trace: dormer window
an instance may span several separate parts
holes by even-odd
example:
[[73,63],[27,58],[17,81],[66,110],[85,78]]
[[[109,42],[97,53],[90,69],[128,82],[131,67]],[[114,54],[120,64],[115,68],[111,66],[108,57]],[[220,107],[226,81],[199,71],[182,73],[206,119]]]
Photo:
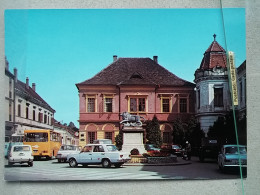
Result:
[[142,79],[142,77],[138,72],[134,72],[131,76],[130,79],[135,78]]

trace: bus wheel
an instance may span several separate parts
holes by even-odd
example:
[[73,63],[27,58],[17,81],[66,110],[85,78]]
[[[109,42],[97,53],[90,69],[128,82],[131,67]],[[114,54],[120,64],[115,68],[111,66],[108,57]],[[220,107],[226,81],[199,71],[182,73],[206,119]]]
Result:
[[69,162],[70,167],[74,167],[72,168],[77,167],[77,165],[78,165],[76,160],[74,159],[70,159]]

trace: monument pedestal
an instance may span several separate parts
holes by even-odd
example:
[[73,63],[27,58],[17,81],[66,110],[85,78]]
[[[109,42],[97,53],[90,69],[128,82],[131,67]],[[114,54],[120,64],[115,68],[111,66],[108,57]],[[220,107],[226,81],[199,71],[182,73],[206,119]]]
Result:
[[134,148],[138,149],[140,155],[141,154],[146,153],[146,151],[144,147],[143,140],[143,136],[144,130],[142,127],[138,127],[134,126],[135,127],[130,126],[128,127],[124,126],[122,130],[123,134],[123,140],[122,151],[128,153],[130,153],[133,148],[134,150]]

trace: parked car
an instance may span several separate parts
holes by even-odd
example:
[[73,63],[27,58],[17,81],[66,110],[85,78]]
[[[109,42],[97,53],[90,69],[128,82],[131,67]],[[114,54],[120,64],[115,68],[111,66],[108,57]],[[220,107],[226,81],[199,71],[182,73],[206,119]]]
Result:
[[130,154],[123,153],[118,151],[116,146],[112,144],[87,144],[82,150],[79,154],[70,154],[67,156],[67,160],[69,163],[70,167],[77,167],[78,164],[82,164],[83,166],[92,165],[96,165],[100,164],[105,168],[111,167],[111,165],[113,165],[118,168],[119,167],[129,160],[130,160]]
[[80,153],[81,149],[81,147],[80,146],[72,145],[62,145],[57,153],[56,159],[57,157],[59,163],[60,162],[66,162],[67,159],[67,155],[70,154],[76,154]]
[[112,140],[110,139],[96,139],[98,140],[94,140],[93,143],[94,144],[112,144]]
[[145,150],[147,150],[147,152],[159,152],[162,150],[160,148],[156,148],[153,144],[146,144],[145,146]]
[[218,144],[217,140],[213,139],[206,138],[202,138],[201,143],[201,147],[199,149],[199,158],[200,162],[204,162],[205,159],[212,159],[217,161],[218,155],[220,148],[219,144]]
[[172,145],[171,152],[173,154],[178,156],[182,156],[184,151],[180,145]]
[[238,167],[240,166],[239,159],[240,157],[241,166],[243,167],[247,167],[247,155],[246,146],[242,145],[223,145],[220,152],[218,156],[218,165],[220,170],[222,170],[228,167]]
[[11,148],[8,159],[8,165],[12,165],[16,163],[22,164],[24,163],[28,163],[28,166],[33,166],[33,158],[34,158],[32,154],[32,147],[29,145],[13,145]]

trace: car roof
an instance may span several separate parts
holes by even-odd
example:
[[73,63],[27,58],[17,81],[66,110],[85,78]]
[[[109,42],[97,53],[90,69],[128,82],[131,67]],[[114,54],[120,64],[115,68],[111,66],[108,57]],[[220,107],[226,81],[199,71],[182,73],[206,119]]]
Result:
[[238,145],[232,144],[234,145],[224,145],[222,146],[226,148],[227,147],[239,147],[237,146],[242,147],[247,147],[244,145]]

